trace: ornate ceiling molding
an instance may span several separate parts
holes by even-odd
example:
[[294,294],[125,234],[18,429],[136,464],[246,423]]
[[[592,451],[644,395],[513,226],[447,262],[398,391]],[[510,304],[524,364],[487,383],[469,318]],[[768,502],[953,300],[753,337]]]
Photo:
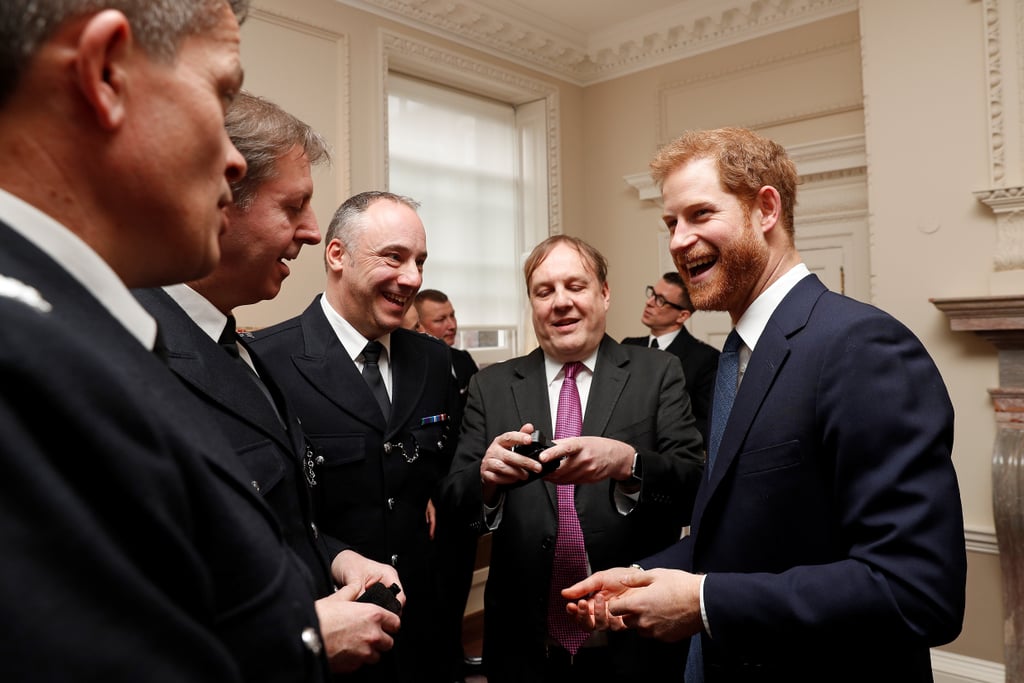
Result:
[[857,10],[857,0],[683,0],[667,11],[633,19],[613,29],[586,36],[561,34],[540,25],[532,18],[520,18],[486,6],[475,0],[335,0],[340,3],[370,12],[415,28],[429,32],[579,85],[586,85],[610,79],[758,37]]

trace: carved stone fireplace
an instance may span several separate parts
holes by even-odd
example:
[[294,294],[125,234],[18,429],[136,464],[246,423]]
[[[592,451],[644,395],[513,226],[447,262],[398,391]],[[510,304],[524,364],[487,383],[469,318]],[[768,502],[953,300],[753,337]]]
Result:
[[948,316],[952,330],[972,332],[993,344],[998,351],[999,371],[999,386],[989,390],[995,412],[997,431],[992,458],[993,511],[1000,559],[1004,613],[1004,649],[1006,682],[1024,682],[1024,555],[1024,296],[994,296],[990,297],[932,299],[932,303]]

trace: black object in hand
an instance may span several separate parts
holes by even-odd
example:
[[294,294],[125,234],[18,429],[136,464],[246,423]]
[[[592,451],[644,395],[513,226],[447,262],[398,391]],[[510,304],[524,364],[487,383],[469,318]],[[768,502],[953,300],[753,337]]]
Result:
[[[540,454],[555,445],[545,439],[541,431],[537,430],[530,435],[532,439],[530,444],[512,446],[510,450],[520,455],[524,455],[540,462]],[[530,472],[528,478],[506,485],[506,488],[515,488],[543,477],[549,474],[559,467],[561,460],[557,459],[542,463],[542,470],[538,473]]]
[[396,584],[392,584],[390,587],[386,586],[381,582],[377,582],[365,590],[364,593],[357,598],[357,602],[365,602],[378,605],[397,614],[401,613],[402,606],[396,596],[401,592],[401,588]]

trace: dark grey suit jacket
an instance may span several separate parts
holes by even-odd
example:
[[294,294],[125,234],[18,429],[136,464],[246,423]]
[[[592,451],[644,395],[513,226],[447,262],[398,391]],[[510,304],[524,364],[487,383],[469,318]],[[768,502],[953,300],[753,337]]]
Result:
[[[671,353],[678,357],[682,365],[686,383],[686,390],[690,398],[691,408],[699,430],[706,445],[708,436],[708,417],[710,410],[711,395],[714,388],[720,351],[695,337],[683,326],[673,341],[664,351]],[[629,345],[648,346],[650,336],[624,338],[621,343]]]
[[[656,351],[623,346],[606,336],[601,343],[584,416],[583,435],[596,435],[621,440],[633,446],[642,457],[643,479],[638,507],[625,517],[619,513],[613,499],[614,481],[577,486],[575,500],[592,570],[629,564],[679,538],[681,527],[689,523],[694,496],[702,473],[701,441],[690,414],[679,361],[673,356]],[[555,485],[539,480],[506,492],[500,525],[494,532],[489,579],[486,587],[484,659],[489,680],[541,681],[542,660],[546,639],[546,609],[557,525]],[[473,377],[455,461],[445,485],[445,497],[470,523],[482,524],[480,462],[489,444],[498,435],[529,422],[549,436],[552,432],[543,352],[538,348],[531,354],[485,368]],[[610,634],[619,673],[640,681],[665,671],[644,668],[655,660],[638,655],[635,634]]]
[[199,399],[222,429],[249,473],[252,485],[264,498],[276,514],[290,546],[306,564],[319,597],[330,595],[334,590],[329,561],[346,545],[321,533],[314,522],[309,483],[315,485],[317,468],[311,451],[307,454],[307,440],[299,422],[268,371],[252,349],[248,350],[259,372],[260,379],[275,400],[277,413],[255,382],[256,377],[238,360],[231,357],[194,322],[172,297],[160,289],[134,290],[134,295],[158,321],[166,351],[166,363],[188,389]]
[[886,680],[931,681],[929,648],[951,641],[960,631],[964,611],[966,568],[963,523],[956,475],[950,458],[953,435],[953,411],[943,380],[924,347],[906,327],[881,310],[828,291],[815,275],[802,279],[774,311],[753,351],[741,383],[709,478],[703,482],[695,504],[691,536],[641,564],[681,568],[705,574],[704,603],[713,638],[701,636],[708,681],[861,681],[881,677]]
[[0,223],[0,273],[35,288],[53,308],[45,313],[0,294],[0,449],[5,473],[0,479],[0,541],[6,552],[0,571],[0,617],[7,628],[0,649],[0,680],[315,681],[325,676],[325,660],[305,646],[319,634],[311,585],[293,554],[288,552],[273,513],[248,483],[250,479],[219,430],[155,355],[146,350],[94,297],[53,260],[6,226]]

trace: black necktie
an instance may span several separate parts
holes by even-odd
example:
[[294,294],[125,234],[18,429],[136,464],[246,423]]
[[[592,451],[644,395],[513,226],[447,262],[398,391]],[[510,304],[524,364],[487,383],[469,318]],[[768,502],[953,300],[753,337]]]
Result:
[[225,325],[217,341],[225,351],[231,356],[236,359],[240,358],[240,353],[238,345],[237,328],[236,321],[232,315],[228,315]]
[[219,338],[218,342],[228,355],[244,368],[247,374],[267,400],[277,416],[280,423],[287,431],[287,426],[283,419],[271,392],[255,370],[241,357],[236,322],[233,316],[229,315]]
[[362,376],[375,396],[386,422],[389,418],[391,404],[379,367],[378,362],[383,346],[379,341],[369,341],[362,351],[363,361]]
[[652,338],[650,345],[650,348],[657,349],[659,348],[659,344],[657,338]]

